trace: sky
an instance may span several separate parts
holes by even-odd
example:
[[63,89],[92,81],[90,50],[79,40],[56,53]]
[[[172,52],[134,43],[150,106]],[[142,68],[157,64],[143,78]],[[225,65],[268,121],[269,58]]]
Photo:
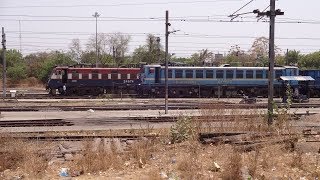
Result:
[[[83,49],[85,49],[88,38],[96,32],[95,19],[92,15],[97,11],[100,15],[98,22],[98,33],[112,33],[119,32],[131,35],[128,54],[132,53],[135,48],[145,44],[146,36],[151,33],[161,38],[162,46],[165,42],[165,11],[169,10],[170,31],[177,31],[169,35],[169,52],[178,57],[187,57],[194,53],[206,48],[215,53],[227,53],[231,47],[237,45],[245,51],[249,50],[256,37],[269,37],[269,27],[268,18],[258,20],[254,14],[241,15],[232,21],[229,16],[249,2],[251,2],[237,13],[246,13],[258,9],[262,11],[270,4],[270,0],[148,0],[110,0],[106,1],[96,0],[0,0],[0,26],[5,28],[7,39],[7,49],[15,48],[22,51],[24,55],[36,52],[56,50],[68,51],[72,39],[79,38]],[[285,53],[286,49],[293,50],[298,50],[302,53],[308,53],[320,50],[320,12],[318,8],[320,4],[320,0],[277,0],[275,9],[280,9],[286,14],[276,17],[275,44]]]

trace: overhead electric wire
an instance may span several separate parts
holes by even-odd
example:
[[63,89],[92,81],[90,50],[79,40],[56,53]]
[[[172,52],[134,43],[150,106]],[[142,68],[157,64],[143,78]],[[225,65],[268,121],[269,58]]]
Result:
[[[262,36],[246,36],[226,35],[220,35],[206,34],[186,33],[184,34],[172,34],[172,38],[173,37],[181,38],[180,37],[186,38],[190,37],[195,38],[223,38],[230,39],[228,38],[241,39],[249,39],[258,38]],[[24,34],[26,35],[31,34],[31,35],[35,34],[42,35],[40,34],[49,35],[91,35],[94,33],[86,32],[45,32],[25,31],[20,31],[22,32],[14,31],[7,31],[7,34]],[[165,35],[161,33],[151,32],[138,32],[140,33],[135,32],[133,33],[123,32],[122,34],[126,35],[135,36],[145,36],[151,34],[157,36],[163,36]],[[276,39],[285,39],[304,40],[320,40],[320,37],[276,37]],[[106,35],[112,35],[117,33],[102,33]]]
[[86,7],[109,7],[128,6],[136,6],[153,5],[157,5],[176,4],[189,4],[208,3],[226,2],[230,1],[231,2],[239,1],[238,2],[243,0],[199,0],[197,1],[183,1],[163,2],[151,2],[133,3],[129,3],[109,4],[85,4],[79,5],[81,4],[65,5],[41,5],[21,6],[4,6],[0,7],[0,9],[9,8],[67,8]]

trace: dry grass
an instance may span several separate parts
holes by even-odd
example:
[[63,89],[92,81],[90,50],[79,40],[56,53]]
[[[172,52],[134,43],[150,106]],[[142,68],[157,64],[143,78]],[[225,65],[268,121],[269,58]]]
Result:
[[240,153],[235,152],[231,154],[230,154],[228,159],[226,167],[223,172],[222,175],[222,179],[227,180],[242,179],[242,174],[241,170],[242,166],[242,158]]
[[47,167],[48,162],[48,158],[46,154],[47,153],[43,153],[49,146],[46,144],[35,142],[29,142],[16,139],[8,137],[0,137],[0,171],[3,171],[7,169],[14,170],[18,168],[27,174],[30,178],[34,178],[41,177],[44,173]]
[[82,171],[86,173],[93,173],[101,171],[105,171],[111,168],[116,169],[120,169],[123,167],[124,161],[121,156],[118,152],[116,152],[114,147],[111,147],[111,151],[108,151],[101,146],[98,147],[98,149],[94,149],[92,145],[92,142],[88,141],[84,141],[84,148],[82,152],[83,157],[76,160],[75,161],[75,166],[74,168],[80,171]]
[[186,154],[183,157],[182,155],[183,158],[178,160],[177,166],[177,170],[179,170],[181,175],[179,176],[183,179],[199,179],[203,178],[201,174],[200,173],[202,172],[203,168],[202,162],[198,159],[201,157],[199,157],[201,150],[201,145],[196,141],[188,141],[186,146],[185,147]]
[[44,84],[36,78],[32,77],[24,79],[23,79],[18,82],[10,81],[12,80],[8,79],[8,87],[17,88],[24,88],[28,87],[39,88],[44,88]]
[[131,146],[130,151],[128,154],[129,158],[132,158],[134,162],[134,164],[138,165],[139,168],[143,168],[149,161],[153,156],[153,154],[156,150],[157,145],[159,142],[158,140],[154,139],[150,140],[145,140],[138,142],[135,143]]

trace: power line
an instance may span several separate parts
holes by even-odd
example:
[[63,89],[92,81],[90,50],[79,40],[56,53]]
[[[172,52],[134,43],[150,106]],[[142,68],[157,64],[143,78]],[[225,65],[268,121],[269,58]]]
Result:
[[[224,38],[228,39],[232,38],[237,39],[252,39],[262,37],[260,36],[239,36],[223,35],[203,34],[189,33],[185,33],[183,34],[172,34],[174,37],[181,38],[181,37],[186,38],[215,38],[219,39]],[[35,34],[42,35],[40,34],[49,35],[93,35],[93,33],[85,32],[57,32],[59,31],[53,32],[43,32],[27,31],[23,31],[20,33],[27,35],[27,34],[31,34],[31,35]],[[280,39],[284,40],[288,39],[289,40],[320,40],[320,37],[276,37],[276,39]],[[161,33],[151,32],[146,32],[132,33],[125,32],[121,34],[133,36],[145,36],[151,34],[158,36],[163,36],[165,35]],[[7,34],[18,34],[21,32],[15,31],[8,31]],[[116,33],[114,33],[102,33],[106,35],[112,35]]]
[[[205,42],[187,41],[184,42],[180,41],[170,41],[171,44],[184,44],[201,45],[227,45],[231,46],[235,45],[246,46],[252,46],[252,42],[251,44],[239,43],[224,43],[208,42],[210,43]],[[59,45],[70,45],[73,39],[68,39],[70,42],[64,42],[66,43],[59,42],[61,43],[53,42],[48,42],[30,41],[25,41],[22,43],[23,45],[28,44],[35,44],[46,45],[50,44]],[[297,46],[302,47],[320,47],[320,44],[277,44],[277,46],[289,46],[293,47]],[[145,45],[146,42],[144,41],[130,41],[130,42],[129,46],[133,44],[140,45]],[[169,46],[172,47],[183,47],[181,46]],[[189,47],[198,47],[196,46],[186,46]],[[67,40],[63,38],[62,38],[60,39],[63,40]],[[51,39],[55,39],[56,41],[56,38],[49,38]],[[84,40],[89,40],[87,39],[81,39]],[[20,38],[18,37],[14,37],[15,38]],[[203,46],[203,48],[207,48],[205,47]],[[10,37],[10,38],[14,38],[12,37]],[[185,45],[184,47],[186,47]],[[207,46],[209,47],[211,46]]]
[[86,7],[110,7],[129,6],[136,6],[153,5],[157,5],[176,4],[189,4],[208,3],[226,2],[230,1],[228,2],[243,1],[241,0],[204,0],[200,1],[182,1],[164,2],[151,2],[133,3],[128,3],[110,4],[85,4],[81,5],[77,4],[71,5],[41,5],[23,6],[6,6],[0,7],[0,9],[9,8],[67,8]]
[[250,0],[250,1],[241,7],[229,16],[230,17],[236,16],[234,15],[237,13],[245,7],[247,6],[255,0]]

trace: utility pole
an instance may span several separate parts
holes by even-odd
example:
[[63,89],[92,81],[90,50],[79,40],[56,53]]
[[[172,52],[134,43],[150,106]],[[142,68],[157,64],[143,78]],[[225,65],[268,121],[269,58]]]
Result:
[[96,69],[98,66],[98,40],[97,33],[98,35],[97,31],[98,27],[97,22],[97,20],[100,15],[100,14],[97,13],[99,12],[94,12],[96,13],[92,16],[96,18]]
[[289,66],[289,57],[288,56],[289,50],[287,48],[286,54],[286,58],[285,56],[286,61],[286,65]]
[[2,27],[2,51],[3,67],[3,98],[6,98],[6,61],[5,57],[6,53],[6,36],[4,31],[4,27]]
[[22,41],[21,30],[21,23],[19,19],[19,39],[20,51],[21,55],[22,53],[22,44],[21,46]]
[[167,9],[166,13],[166,17],[165,30],[165,114],[168,114],[168,43],[169,31],[168,29],[171,24],[167,21],[169,21],[169,13]]
[[276,10],[275,9],[275,1],[277,0],[270,0],[270,11],[264,12],[260,12],[259,10],[255,10],[252,12],[258,14],[258,17],[264,16],[268,16],[270,19],[269,39],[269,65],[268,78],[269,76],[268,91],[268,126],[272,125],[273,121],[273,105],[274,85],[274,68],[275,54],[274,50],[275,28],[275,17],[278,15],[284,15],[284,14],[280,9]]
[[158,58],[158,63],[160,64],[161,63],[161,59],[160,48],[160,37],[158,37],[156,38],[157,44],[157,46],[158,50],[157,48],[158,54],[157,53]]

